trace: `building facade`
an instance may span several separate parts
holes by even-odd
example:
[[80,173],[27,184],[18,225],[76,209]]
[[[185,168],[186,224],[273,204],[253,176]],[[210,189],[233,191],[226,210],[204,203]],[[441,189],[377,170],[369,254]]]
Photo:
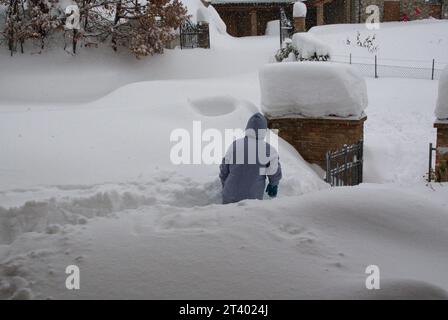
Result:
[[[308,29],[314,26],[325,24],[358,23],[364,22],[370,14],[365,11],[369,5],[377,5],[380,11],[380,20],[385,22],[398,21],[405,21],[423,19],[431,17],[439,19],[448,19],[448,0],[308,0],[303,2],[307,5],[306,29]],[[226,24],[228,29],[229,34],[239,37],[246,36],[264,35],[268,21],[279,20],[280,9],[282,7],[285,11],[288,17],[292,18],[292,8],[295,0],[211,0],[212,4],[218,12]]]
[[230,35],[238,37],[245,36],[251,36],[264,35],[266,30],[267,24],[270,21],[279,19],[280,12],[280,8],[283,8],[288,16],[292,17],[292,11],[294,0],[212,0],[212,4],[219,14],[227,26],[227,31]]

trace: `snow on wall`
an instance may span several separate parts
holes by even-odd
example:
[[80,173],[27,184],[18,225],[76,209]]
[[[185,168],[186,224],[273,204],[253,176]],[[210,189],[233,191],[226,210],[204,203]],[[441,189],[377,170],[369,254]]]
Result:
[[448,119],[448,66],[447,66],[442,73],[442,74],[439,80],[438,96],[436,109],[435,112],[437,118],[440,119]]
[[307,8],[305,4],[301,1],[298,1],[294,4],[293,9],[293,17],[306,17],[307,12]]
[[288,62],[277,64],[270,64],[263,67],[260,71],[259,76],[261,88],[261,104],[263,112],[270,116],[281,116],[294,114],[311,117],[340,116],[338,117],[361,116],[368,103],[366,83],[363,77],[353,68],[347,65],[334,64],[329,62]]
[[299,33],[295,33],[292,38],[292,45],[299,51],[301,58],[308,59],[312,57],[316,54],[318,56],[327,56],[325,55],[331,56],[331,52],[330,47],[310,33],[305,33],[301,32]]
[[205,7],[200,0],[181,0],[183,4],[187,7],[189,16],[190,14],[192,22],[198,22],[202,21],[210,23],[210,30],[212,37],[214,33],[225,34],[227,33],[226,29],[227,29],[225,24],[214,7],[211,5]]
[[204,6],[200,6],[197,11],[197,15],[196,17],[198,22],[205,22],[210,23],[210,13],[208,9]]

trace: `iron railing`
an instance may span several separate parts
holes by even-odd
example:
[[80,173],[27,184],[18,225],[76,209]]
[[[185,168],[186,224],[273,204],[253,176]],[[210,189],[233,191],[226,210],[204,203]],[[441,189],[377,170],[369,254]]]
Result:
[[350,146],[344,145],[343,149],[333,152],[327,152],[326,157],[326,182],[333,186],[352,186],[357,185],[363,182],[363,142],[362,140],[358,143]]
[[280,31],[280,48],[282,48],[284,43],[285,39],[291,38],[292,33],[293,35],[294,28],[293,24],[286,14],[284,8],[280,8],[280,17],[279,21]]
[[350,64],[357,68],[363,76],[378,78],[383,77],[404,78],[436,80],[439,79],[443,70],[448,64],[447,62],[434,59],[426,61],[420,60],[388,59],[374,55],[370,57],[360,57],[351,55],[331,55],[331,62]]
[[[208,32],[208,28],[207,30],[202,29],[199,24],[195,24],[188,19],[180,28],[180,45],[181,49],[192,48],[196,48],[200,47],[200,39],[204,32]],[[209,37],[207,37],[207,38],[209,42]],[[208,42],[208,48],[210,45]]]

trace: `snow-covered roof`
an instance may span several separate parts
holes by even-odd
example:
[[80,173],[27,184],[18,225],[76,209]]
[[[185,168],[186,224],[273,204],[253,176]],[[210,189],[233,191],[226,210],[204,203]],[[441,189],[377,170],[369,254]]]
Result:
[[212,5],[215,4],[256,4],[275,3],[293,3],[297,0],[211,0]]

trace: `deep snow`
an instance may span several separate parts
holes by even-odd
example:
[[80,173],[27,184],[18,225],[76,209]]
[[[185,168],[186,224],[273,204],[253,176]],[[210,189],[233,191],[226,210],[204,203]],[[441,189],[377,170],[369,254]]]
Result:
[[[0,265],[4,275],[3,298],[8,297],[19,289],[32,287],[36,298],[74,298],[201,299],[231,299],[250,298],[254,299],[343,298],[448,298],[446,271],[448,258],[445,252],[448,241],[448,222],[445,209],[422,198],[418,195],[405,193],[389,188],[367,185],[360,188],[342,188],[274,201],[244,201],[239,204],[186,208],[157,205],[149,205],[89,220],[88,224],[47,230],[47,234],[39,233],[26,233],[8,247],[9,257]],[[65,267],[71,264],[79,265],[81,272],[81,290],[73,291],[60,289],[65,281]],[[371,292],[365,289],[365,267],[375,263],[381,267],[381,290]],[[372,197],[377,205],[372,206]]]
[[[358,187],[330,189],[313,169],[286,142],[280,141],[279,151],[284,171],[278,199],[221,206],[217,165],[173,165],[169,162],[170,132],[175,128],[191,129],[193,120],[201,120],[204,128],[243,128],[250,114],[258,110],[260,91],[257,73],[278,48],[278,37],[252,37],[237,40],[216,32],[211,50],[167,50],[166,54],[140,61],[106,52],[84,52],[74,58],[54,51],[49,55],[8,57],[0,54],[0,66],[3,71],[0,80],[0,298],[354,298],[447,298],[448,284],[446,275],[448,234],[447,190],[444,184],[425,185],[428,142],[436,142],[433,125],[438,81],[403,79],[366,79],[369,102],[365,132],[365,184]],[[410,22],[406,28],[386,23],[380,34],[407,34],[407,47],[428,46],[427,39],[439,35],[443,40],[429,45],[435,54],[443,56],[448,33],[442,33],[448,22]],[[331,39],[330,26],[314,29],[313,33],[337,49],[344,32],[351,36],[359,26],[343,26]],[[372,263],[381,268],[381,290],[374,292],[365,290],[365,268]],[[75,264],[81,268],[81,291],[65,290],[65,266]],[[405,59],[417,59],[423,51],[405,51]],[[380,50],[394,53],[386,39]]]
[[[347,62],[351,52],[353,63],[372,63],[375,53],[383,65],[406,66],[410,66],[416,68],[431,68],[432,60],[435,59],[435,65],[436,69],[441,69],[448,64],[448,25],[446,20],[429,19],[409,22],[391,22],[381,23],[379,30],[368,30],[364,24],[354,25],[355,24],[328,25],[312,28],[309,32],[320,39],[332,48],[332,59],[336,61],[342,61]],[[378,46],[378,50],[370,53],[367,48],[357,45],[357,37],[359,31],[361,43],[367,38],[375,36],[374,44]]]

